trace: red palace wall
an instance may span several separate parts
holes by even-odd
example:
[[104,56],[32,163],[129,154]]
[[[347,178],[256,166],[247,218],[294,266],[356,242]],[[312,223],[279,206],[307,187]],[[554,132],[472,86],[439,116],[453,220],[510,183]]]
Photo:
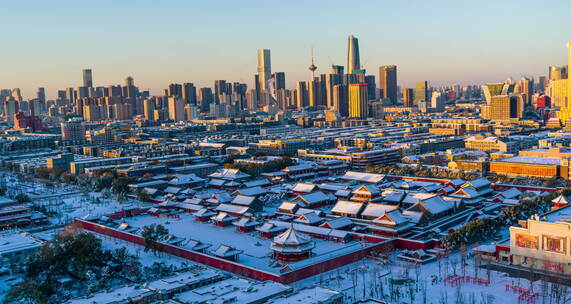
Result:
[[[404,240],[395,239],[383,240],[379,238],[375,238],[376,244],[367,247],[355,252],[334,258],[302,268],[293,271],[280,274],[274,274],[205,254],[166,244],[162,244],[162,252],[163,252],[209,266],[261,281],[268,280],[287,284],[325,272],[360,260],[364,258],[372,252],[391,252],[396,246],[395,241],[400,243],[398,247],[419,247],[423,247],[422,242],[412,241],[415,245],[411,246]],[[143,246],[145,245],[142,237],[132,234],[80,219],[76,219],[75,224],[84,229]],[[430,246],[424,246],[425,249]]]

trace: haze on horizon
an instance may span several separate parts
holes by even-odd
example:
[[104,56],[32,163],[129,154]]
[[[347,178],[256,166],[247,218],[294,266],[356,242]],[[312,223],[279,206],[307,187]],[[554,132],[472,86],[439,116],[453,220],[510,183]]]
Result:
[[320,0],[316,1],[233,1],[132,0],[118,1],[104,0],[93,2],[65,0],[60,1],[20,0],[1,3],[6,14],[0,20],[3,46],[0,50],[0,88],[21,88],[25,98],[33,97],[38,87],[45,87],[49,98],[54,98],[57,89],[81,86],[81,69],[89,68],[93,70],[94,85],[99,86],[121,83],[126,76],[133,76],[137,86],[158,95],[171,82],[193,82],[198,86],[212,86],[216,79],[245,82],[251,87],[256,68],[256,49],[271,48],[272,71],[285,71],[288,88],[297,81],[309,79],[310,49],[315,48],[316,74],[329,73],[331,64],[346,65],[347,35],[352,34],[359,38],[361,61],[368,73],[378,76],[378,65],[394,64],[398,66],[399,86],[412,87],[415,81],[426,80],[436,86],[456,83],[467,85],[527,76],[547,75],[548,66],[566,64],[566,41],[571,41],[571,1],[559,0],[452,1],[448,0],[359,1]]

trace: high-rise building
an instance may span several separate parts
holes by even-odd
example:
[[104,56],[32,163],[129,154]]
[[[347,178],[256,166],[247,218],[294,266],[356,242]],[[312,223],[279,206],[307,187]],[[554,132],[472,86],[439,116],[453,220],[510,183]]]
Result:
[[348,97],[349,105],[349,117],[355,118],[366,119],[368,116],[368,109],[369,105],[368,92],[367,84],[363,83],[358,84],[351,84],[349,87]]
[[215,103],[220,103],[221,99],[220,100],[220,96],[227,93],[226,86],[226,80],[215,80],[214,91],[214,97]]
[[358,39],[352,35],[351,34],[348,38],[348,42],[347,65],[347,72],[348,74],[352,74],[361,67],[360,62],[359,50]]
[[92,70],[90,69],[84,69],[83,72],[83,87],[89,88],[93,87]]
[[41,87],[39,87],[37,93],[37,97],[41,102],[45,102],[46,100],[45,88]]
[[379,66],[379,81],[380,97],[383,99],[389,99],[392,104],[396,104],[398,100],[397,77],[397,67],[394,65],[390,65],[386,66]]
[[521,95],[497,95],[492,97],[490,102],[486,105],[482,107],[482,114],[483,118],[488,119],[492,121],[516,121],[522,118],[524,105],[523,104],[523,99]]
[[376,89],[377,91],[375,76],[373,75],[367,75],[364,77],[364,81],[367,85],[368,91],[368,96],[369,100],[376,100]]
[[340,84],[338,84],[333,86],[333,109],[339,112],[339,114],[343,117],[348,117],[349,115],[348,89],[346,85]]
[[211,88],[200,88],[199,93],[200,107],[200,111],[203,113],[209,112],[210,108],[210,104],[214,101],[213,97],[212,90]]
[[336,74],[327,74],[325,78],[325,86],[326,94],[325,98],[326,98],[327,107],[330,109],[335,109],[335,105],[333,96],[334,88],[335,85],[342,84],[342,75]]
[[276,90],[285,89],[286,87],[285,73],[283,72],[277,72],[273,74],[273,75],[275,83],[275,88]]
[[182,89],[182,97],[185,102],[189,104],[196,105],[197,101],[196,88],[193,83],[184,83]]
[[414,90],[411,88],[404,88],[403,91],[403,103],[404,107],[412,107],[414,104]]
[[571,42],[567,42],[568,52],[568,65],[564,76],[561,72],[561,79],[555,79],[551,78],[552,75],[550,74],[550,78],[549,87],[547,91],[549,96],[551,97],[551,102],[553,106],[560,107],[560,111],[557,112],[557,118],[559,118],[561,122],[567,126],[570,124],[571,114],[571,80],[568,74],[568,68],[571,67]]
[[343,75],[344,73],[344,66],[340,65],[332,65],[332,74],[337,75]]
[[259,49],[258,52],[258,69],[257,67],[259,78],[259,82],[260,90],[266,90],[271,76],[271,58],[269,49]]
[[446,101],[445,95],[440,92],[433,92],[431,98],[431,106],[436,112],[440,112],[444,111],[445,107]]
[[418,105],[420,101],[429,101],[430,98],[428,93],[428,81],[420,81],[416,83],[416,88],[414,102],[415,105]]
[[172,96],[168,98],[168,107],[169,119],[174,121],[176,122],[185,120],[186,115],[184,107],[185,106],[185,102],[180,98],[174,97]]
[[299,109],[306,108],[304,107],[310,106],[310,101],[308,87],[307,82],[303,81],[297,82],[296,89],[297,96],[296,94],[297,108]]
[[144,115],[146,120],[153,120],[154,118],[155,104],[154,100],[150,99],[145,99],[143,103],[144,111]]
[[173,83],[169,85],[168,90],[168,96],[166,97],[175,97],[182,98],[182,85],[175,83]]

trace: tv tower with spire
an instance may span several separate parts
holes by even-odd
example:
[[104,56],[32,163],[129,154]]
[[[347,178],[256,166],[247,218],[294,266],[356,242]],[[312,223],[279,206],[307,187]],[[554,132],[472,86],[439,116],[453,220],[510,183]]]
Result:
[[314,56],[313,47],[311,50],[311,65],[307,68],[311,71],[312,77],[312,81],[315,77],[315,71],[317,70],[317,66],[315,66],[314,61]]

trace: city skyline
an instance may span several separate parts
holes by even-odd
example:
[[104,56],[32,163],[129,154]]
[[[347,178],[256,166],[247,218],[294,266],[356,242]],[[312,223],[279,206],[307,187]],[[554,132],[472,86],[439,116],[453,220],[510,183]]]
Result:
[[[511,77],[547,75],[548,66],[565,64],[566,55],[562,47],[570,38],[571,21],[563,16],[570,4],[564,1],[550,1],[541,4],[529,1],[507,1],[499,5],[490,0],[472,4],[470,10],[450,9],[451,1],[434,1],[430,3],[367,3],[371,10],[363,10],[361,17],[346,22],[333,17],[351,4],[326,5],[322,2],[311,3],[296,15],[291,15],[292,5],[283,4],[268,6],[258,2],[238,5],[233,3],[192,5],[176,1],[154,5],[144,2],[124,2],[111,7],[111,1],[90,9],[106,14],[101,22],[83,22],[77,12],[84,7],[78,4],[47,5],[37,1],[6,4],[6,9],[14,12],[22,11],[23,5],[34,3],[35,10],[25,15],[14,13],[0,22],[10,29],[4,39],[11,42],[11,48],[1,50],[4,58],[11,58],[4,62],[0,82],[5,88],[20,87],[25,98],[33,97],[38,87],[45,87],[47,98],[55,98],[56,90],[82,85],[82,69],[93,69],[93,86],[106,86],[119,83],[127,76],[133,76],[139,88],[158,94],[170,83],[194,82],[198,87],[212,87],[216,79],[244,82],[252,89],[257,65],[256,50],[271,49],[273,71],[286,72],[287,88],[295,88],[295,82],[309,79],[310,73],[307,68],[311,61],[309,51],[313,46],[318,74],[331,72],[330,65],[346,65],[347,36],[351,34],[359,39],[361,63],[369,74],[376,75],[380,65],[397,65],[399,70],[398,85],[412,88],[417,81],[427,80],[434,86],[456,83],[464,85],[496,81]],[[271,16],[295,18],[288,21],[273,17],[267,27],[260,27],[249,17],[261,12]],[[180,18],[192,8],[196,10],[192,18]],[[412,21],[408,22],[395,17],[407,13]],[[534,42],[534,46],[526,46],[521,34]],[[314,30],[309,30],[312,23],[324,25]],[[373,19],[379,11],[391,13]],[[499,29],[498,35],[488,35],[491,31]],[[217,14],[217,18],[207,19],[208,14]],[[528,20],[541,20],[540,26]],[[160,23],[161,17],[174,16]],[[194,29],[200,23],[200,31]],[[390,27],[390,31],[378,29]],[[421,52],[424,56],[413,56]]]

